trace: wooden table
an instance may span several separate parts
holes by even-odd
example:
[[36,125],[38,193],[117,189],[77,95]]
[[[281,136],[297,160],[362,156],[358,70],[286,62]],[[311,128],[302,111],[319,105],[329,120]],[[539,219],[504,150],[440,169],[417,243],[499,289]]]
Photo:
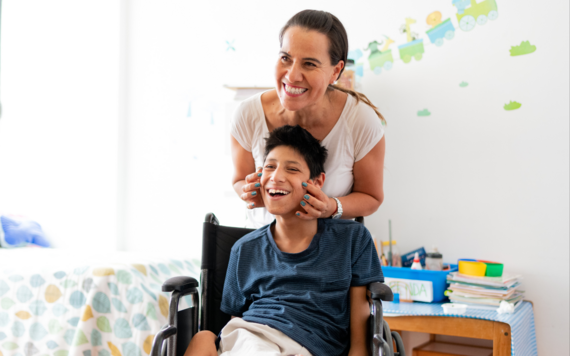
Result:
[[[401,316],[393,317],[385,316],[384,318],[389,325],[391,330],[400,331],[407,331],[427,333],[431,335],[435,334],[493,340],[493,356],[511,356],[511,327],[507,324],[502,322],[467,318],[460,318],[436,316]],[[411,354],[411,350],[406,350]]]

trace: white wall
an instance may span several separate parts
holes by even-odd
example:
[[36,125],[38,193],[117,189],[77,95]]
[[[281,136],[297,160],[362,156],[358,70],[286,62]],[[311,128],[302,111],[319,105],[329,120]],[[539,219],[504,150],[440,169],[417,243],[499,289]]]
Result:
[[[399,66],[378,76],[364,74],[363,87],[388,119],[385,182],[386,200],[374,217],[367,220],[367,226],[378,236],[387,238],[387,219],[392,219],[393,235],[404,251],[419,247],[437,245],[448,262],[467,257],[503,261],[507,271],[522,274],[527,298],[534,301],[539,354],[568,354],[569,314],[569,193],[568,154],[569,116],[568,3],[546,8],[537,8],[528,3],[498,1],[499,18],[467,33],[459,31],[454,39],[439,48],[426,47],[423,60]],[[535,53],[517,57],[509,56],[509,48],[527,39],[538,48]],[[522,108],[506,112],[502,107],[511,100],[522,103]],[[416,112],[426,108],[432,113],[430,117],[418,117]],[[560,32],[547,31],[554,23]],[[464,88],[458,86],[463,80],[470,84]]]
[[41,223],[55,246],[97,249],[107,249],[116,245],[116,210],[118,86],[118,53],[119,6],[112,0],[84,2],[58,0],[54,1],[2,1],[1,95],[3,112],[0,121],[0,212],[24,215]]

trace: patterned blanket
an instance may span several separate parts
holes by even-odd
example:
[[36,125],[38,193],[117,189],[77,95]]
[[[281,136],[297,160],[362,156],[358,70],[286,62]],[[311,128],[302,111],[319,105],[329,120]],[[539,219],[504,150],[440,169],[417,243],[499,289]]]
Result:
[[[41,356],[45,355],[62,356],[74,355],[93,356],[143,356],[149,354],[154,336],[167,322],[169,295],[161,292],[161,285],[166,279],[178,275],[187,275],[198,279],[199,264],[197,260],[142,257],[134,253],[94,253],[89,256],[78,252],[36,248],[32,249],[0,249],[0,356]],[[187,307],[189,300],[183,300],[180,309]]]

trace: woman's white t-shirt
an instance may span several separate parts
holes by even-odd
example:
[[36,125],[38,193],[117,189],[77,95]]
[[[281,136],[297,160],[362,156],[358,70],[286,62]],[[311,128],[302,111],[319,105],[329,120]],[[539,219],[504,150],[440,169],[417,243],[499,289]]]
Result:
[[[384,134],[382,123],[372,108],[361,101],[357,101],[352,95],[347,95],[347,101],[338,121],[333,128],[321,143],[328,151],[328,156],[324,166],[326,177],[322,191],[330,197],[342,197],[351,193],[354,179],[353,174],[354,163],[365,157],[376,144],[380,141]],[[236,111],[231,126],[231,134],[245,150],[251,152],[257,168],[262,167],[266,140],[269,134],[261,100],[262,93],[253,96],[243,101]],[[246,227],[259,228],[272,222],[275,217],[264,208],[246,209],[247,218]]]

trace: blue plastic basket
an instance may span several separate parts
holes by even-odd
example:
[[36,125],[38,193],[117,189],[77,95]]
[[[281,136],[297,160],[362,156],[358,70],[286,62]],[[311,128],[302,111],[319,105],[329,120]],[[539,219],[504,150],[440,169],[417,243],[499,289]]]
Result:
[[438,302],[442,301],[446,298],[444,293],[447,288],[447,281],[446,281],[448,273],[457,271],[459,267],[455,264],[450,264],[450,269],[443,271],[417,270],[413,270],[409,268],[401,267],[396,267],[382,266],[382,270],[385,277],[403,279],[426,281],[432,282],[433,294],[433,300],[430,302]]

